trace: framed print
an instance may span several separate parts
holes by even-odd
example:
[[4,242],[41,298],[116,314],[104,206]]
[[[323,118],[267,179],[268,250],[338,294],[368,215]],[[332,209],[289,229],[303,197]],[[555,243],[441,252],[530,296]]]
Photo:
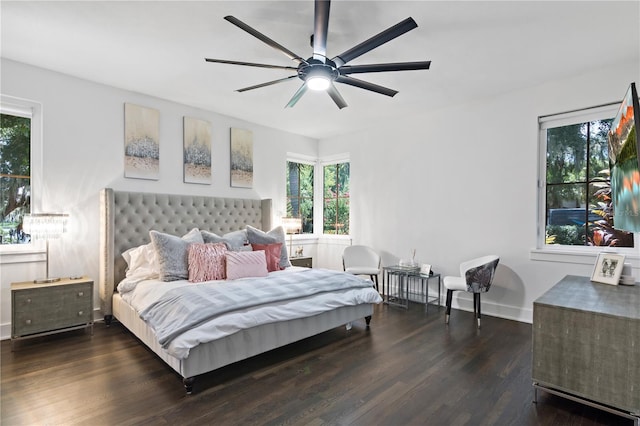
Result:
[[230,147],[230,181],[231,187],[248,188],[252,188],[253,174],[253,146],[252,131],[234,128],[231,128]]
[[592,274],[591,281],[596,282],[613,285],[618,285],[624,264],[625,255],[610,253],[600,253],[597,258],[597,260]]
[[125,177],[130,178],[157,180],[159,179],[159,111],[155,109],[149,108],[127,103],[125,103],[125,124],[124,128],[125,132],[125,153],[124,157],[125,169]]
[[183,126],[183,174],[185,183],[210,184],[212,180],[211,175],[211,125],[209,122],[185,116]]

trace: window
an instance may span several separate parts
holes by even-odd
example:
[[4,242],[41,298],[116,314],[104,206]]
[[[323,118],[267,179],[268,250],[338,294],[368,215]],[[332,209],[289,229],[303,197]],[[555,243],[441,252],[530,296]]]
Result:
[[323,166],[323,234],[349,235],[349,187],[350,165],[348,161],[335,164],[327,164]]
[[302,218],[302,233],[314,233],[313,224],[314,182],[314,165],[295,161],[287,161],[286,178],[286,184],[287,198],[286,202],[287,216]]
[[22,220],[25,213],[31,213],[31,167],[30,163],[31,139],[31,114],[20,114],[14,110],[14,114],[4,113],[0,114],[0,244],[18,244],[30,242],[28,235],[24,234],[22,230]]
[[608,144],[607,134],[615,111],[615,104],[612,108],[602,107],[553,116],[541,117],[540,122],[540,140],[545,152],[544,169],[540,174],[546,178],[541,186],[543,211],[544,245],[633,247],[633,234],[614,229],[609,173]]

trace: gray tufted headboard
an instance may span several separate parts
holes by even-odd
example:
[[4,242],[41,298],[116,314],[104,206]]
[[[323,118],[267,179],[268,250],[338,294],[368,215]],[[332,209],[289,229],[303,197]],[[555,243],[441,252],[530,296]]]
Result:
[[194,227],[221,235],[235,230],[244,229],[247,224],[263,230],[271,230],[271,200],[240,199],[146,193],[123,192],[107,188],[100,191],[100,294],[102,315],[112,315],[112,295],[116,286],[125,276],[126,263],[121,255],[127,249],[150,242],[149,231],[153,229],[162,232],[182,236]]

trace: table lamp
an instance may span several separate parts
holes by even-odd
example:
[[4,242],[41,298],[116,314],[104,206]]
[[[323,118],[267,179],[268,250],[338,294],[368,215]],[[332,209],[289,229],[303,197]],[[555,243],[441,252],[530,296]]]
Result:
[[38,279],[33,282],[37,283],[47,283],[59,281],[61,278],[53,278],[49,276],[49,240],[60,238],[66,231],[66,226],[68,218],[68,214],[54,213],[40,213],[36,214],[26,214],[23,219],[23,229],[25,233],[30,235],[32,241],[45,239],[46,243],[46,277],[42,279]]
[[289,252],[290,258],[292,251],[292,236],[293,234],[301,232],[302,226],[302,219],[298,217],[282,217],[282,225],[284,229],[286,234],[290,235],[290,247]]

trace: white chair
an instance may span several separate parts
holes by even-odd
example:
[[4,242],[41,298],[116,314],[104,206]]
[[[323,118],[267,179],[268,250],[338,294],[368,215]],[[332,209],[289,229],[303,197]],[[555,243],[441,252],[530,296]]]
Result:
[[450,316],[453,291],[465,291],[473,293],[474,297],[474,313],[477,319],[477,327],[480,328],[481,322],[480,295],[483,293],[488,292],[492,283],[499,260],[499,256],[489,255],[467,261],[460,264],[460,276],[448,276],[443,279],[444,286],[447,290],[445,323],[448,324]]
[[353,245],[345,248],[342,257],[344,271],[354,275],[368,275],[375,284],[376,290],[379,291],[378,282],[378,276],[380,272],[380,268],[381,258],[374,250],[367,246],[359,245]]

